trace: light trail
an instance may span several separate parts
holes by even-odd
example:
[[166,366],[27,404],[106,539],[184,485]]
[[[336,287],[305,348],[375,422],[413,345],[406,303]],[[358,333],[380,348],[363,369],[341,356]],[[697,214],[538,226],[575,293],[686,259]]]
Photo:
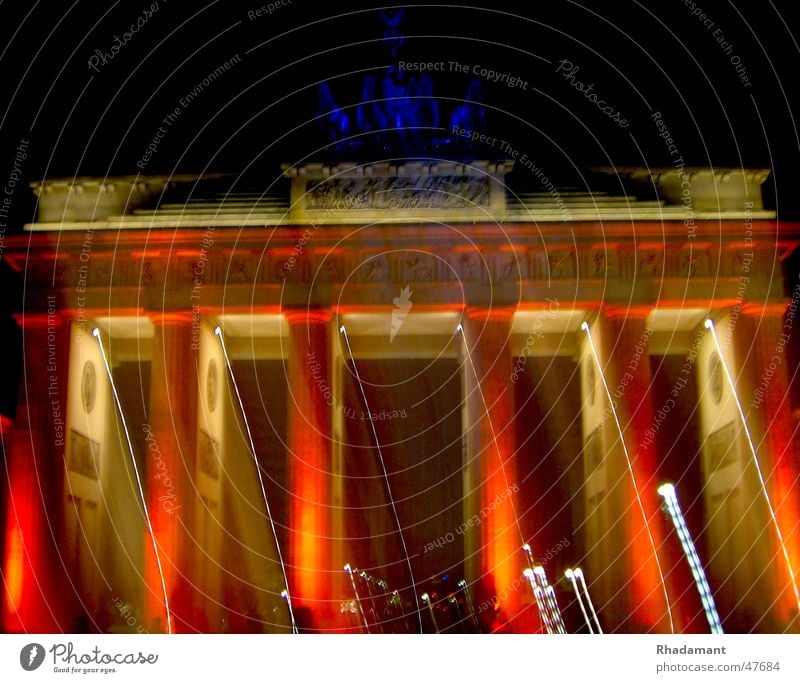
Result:
[[571,583],[576,594],[582,614],[590,634],[594,633],[591,622],[587,613],[582,596],[581,595],[574,572],[570,567],[565,572],[565,576]]
[[166,582],[157,542],[153,528],[135,455],[119,396],[102,341],[99,328],[93,328],[92,335],[96,338],[111,387],[113,395],[125,436],[139,492],[145,519],[150,536],[161,583],[167,620],[168,634],[172,634],[172,621]]
[[762,492],[768,508],[772,524],[774,528],[782,551],[798,610],[800,610],[800,593],[791,560],[766,485],[759,462],[755,445],[746,420],[742,405],[739,399],[735,384],[720,344],[713,321],[709,318],[705,321],[704,325],[711,333],[725,375],[731,390],[749,447]]
[[703,605],[706,617],[712,633],[719,634],[724,633],[712,594],[709,586],[695,546],[691,537],[678,501],[674,486],[668,483],[659,487],[658,492],[664,499],[668,511],[680,540],[683,550],[688,562]]
[[416,611],[420,633],[423,633],[421,612],[417,595],[417,587],[403,530],[392,491],[379,439],[365,391],[359,374],[345,326],[341,325],[339,329],[344,338],[353,367],[354,373],[369,417],[369,421],[375,442],[387,491],[408,569],[416,607]]
[[267,516],[273,536],[284,582],[285,590],[285,598],[291,622],[292,632],[299,633],[295,618],[285,564],[268,500],[261,470],[256,454],[254,441],[242,398],[238,386],[228,354],[222,330],[218,325],[214,330],[215,335],[219,338],[225,362],[238,403],[248,439],[249,447],[257,475]]
[[639,487],[635,475],[622,428],[610,390],[592,336],[589,324],[585,320],[581,325],[581,329],[585,331],[594,361],[598,369],[619,435],[620,440],[635,493],[637,502],[647,533],[652,552],[657,568],[664,597],[669,620],[671,633],[675,633],[674,621],[665,579],[645,509],[642,502]]

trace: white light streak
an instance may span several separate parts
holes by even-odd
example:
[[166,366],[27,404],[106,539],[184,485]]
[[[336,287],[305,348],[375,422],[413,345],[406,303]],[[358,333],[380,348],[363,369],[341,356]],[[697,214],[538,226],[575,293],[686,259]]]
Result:
[[299,633],[295,619],[289,587],[288,579],[284,560],[271,512],[260,466],[257,459],[254,441],[244,405],[228,354],[223,334],[221,329],[218,325],[214,330],[219,339],[225,362],[238,403],[248,439],[251,455],[254,463],[267,516],[275,543],[276,550],[281,567],[285,588],[285,596],[293,633]]
[[532,568],[528,567],[523,570],[523,575],[530,583],[534,597],[547,633],[554,634],[554,628],[542,589],[539,585]]
[[365,391],[362,384],[345,326],[341,324],[339,331],[343,334],[353,367],[355,377],[357,381],[368,416],[384,478],[390,503],[403,550],[410,578],[412,591],[416,605],[420,634],[423,632],[421,615],[418,601],[416,583],[408,550],[399,516],[389,480],[383,454],[375,425]]
[[147,526],[150,536],[158,570],[163,593],[167,622],[168,633],[172,635],[172,622],[167,589],[162,563],[145,496],[141,478],[121,403],[108,360],[106,356],[99,329],[94,327],[92,334],[97,340],[101,356],[105,367],[127,443]]
[[584,574],[581,568],[578,567],[574,569],[574,574],[578,579],[582,586],[586,600],[592,614],[599,635],[603,633],[599,620],[598,615],[595,609],[589,593],[587,583],[585,579]]
[[676,495],[675,488],[672,484],[667,483],[658,488],[658,492],[663,498],[681,543],[683,550],[688,562],[703,605],[704,611],[712,633],[719,634],[724,633],[719,617],[716,606],[695,546],[690,535]]
[[766,485],[759,462],[754,442],[749,429],[733,378],[721,347],[713,320],[709,318],[705,321],[704,325],[711,333],[725,375],[731,390],[750,450],[757,475],[782,552],[785,562],[798,609],[800,610],[800,593],[792,564]]
[[664,597],[670,625],[670,631],[674,634],[675,630],[671,607],[665,579],[644,506],[642,502],[639,487],[634,472],[629,452],[626,445],[623,431],[609,387],[592,336],[589,324],[585,320],[581,325],[581,329],[585,331],[592,355],[599,372],[619,435],[620,440],[635,493],[637,502],[647,533],[652,552],[657,568]]
[[565,572],[565,576],[571,583],[578,600],[581,611],[590,634],[594,633],[591,622],[587,613],[576,579],[575,574],[572,569],[568,568]]
[[566,631],[560,610],[558,606],[554,589],[549,584],[543,566],[539,565],[534,567],[533,571],[538,580],[544,594],[551,613],[551,617],[556,631],[561,634],[567,633]]

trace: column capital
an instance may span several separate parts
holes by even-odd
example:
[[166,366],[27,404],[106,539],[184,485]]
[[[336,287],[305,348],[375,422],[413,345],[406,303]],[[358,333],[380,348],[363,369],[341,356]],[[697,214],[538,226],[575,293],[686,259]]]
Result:
[[632,318],[633,319],[646,319],[655,307],[651,305],[633,305],[629,306],[619,305],[609,305],[601,308],[601,316],[613,320]]
[[328,308],[308,308],[304,309],[289,309],[282,312],[285,319],[291,325],[314,323],[329,323],[333,318],[332,311]]
[[742,305],[741,312],[745,315],[756,317],[759,316],[783,316],[792,302],[796,304],[796,301],[776,301],[774,302],[749,302]]
[[484,321],[498,321],[496,322],[506,321],[510,322],[517,308],[507,307],[467,307],[464,311],[465,317],[471,321],[481,322]]
[[190,311],[168,311],[166,312],[148,312],[147,317],[153,325],[167,326],[168,325],[184,325],[191,324],[195,318]]
[[21,329],[42,329],[52,325],[57,325],[70,319],[65,316],[60,311],[55,313],[38,312],[32,313],[15,313],[12,316]]

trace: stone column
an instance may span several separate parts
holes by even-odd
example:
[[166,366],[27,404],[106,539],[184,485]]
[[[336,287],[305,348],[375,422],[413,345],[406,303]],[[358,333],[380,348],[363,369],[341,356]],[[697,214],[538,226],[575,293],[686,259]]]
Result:
[[511,381],[512,361],[509,343],[512,309],[473,308],[466,311],[462,352],[464,385],[466,446],[464,467],[465,531],[465,567],[469,586],[484,629],[526,630],[518,623],[513,623],[525,605],[528,588],[521,579],[524,563],[521,534],[515,502],[518,489],[515,464],[514,395]]
[[298,625],[301,630],[320,631],[336,628],[339,617],[339,603],[342,598],[340,586],[344,575],[341,567],[334,566],[334,557],[341,557],[341,552],[335,552],[332,528],[332,501],[333,487],[331,417],[336,398],[334,394],[331,367],[330,338],[332,317],[329,310],[294,310],[286,314],[289,330],[287,431],[288,435],[287,471],[289,486],[289,505],[288,556],[289,584]]
[[[792,415],[790,391],[790,374],[795,370],[789,365],[788,346],[793,337],[800,334],[797,311],[789,308],[786,302],[763,305],[745,305],[734,332],[736,358],[741,367],[739,379],[739,397],[759,458],[759,463],[796,579],[800,583],[800,496],[800,441],[797,434],[797,420]],[[770,524],[767,534],[769,538],[767,570],[770,589],[770,600],[777,598],[770,611],[771,631],[800,630],[797,600],[792,588],[787,564],[774,525]],[[759,485],[756,495],[759,507],[766,505]],[[747,459],[753,458],[749,451],[744,454]]]
[[[192,315],[179,313],[162,313],[149,316],[155,328],[152,349],[150,400],[147,429],[146,474],[146,496],[149,513],[164,575],[172,618],[173,632],[192,632],[203,627],[202,612],[192,607],[195,600],[191,564],[195,542],[193,535],[194,485],[198,383],[197,374],[197,351],[192,348]],[[160,576],[151,538],[145,538],[145,612],[149,630],[167,632],[166,613]]]
[[23,344],[23,366],[15,421],[2,419],[2,437],[6,458],[5,469],[5,542],[3,556],[3,591],[2,630],[9,632],[46,632],[69,631],[73,626],[69,621],[70,600],[58,544],[62,534],[62,515],[63,475],[65,464],[67,375],[70,322],[53,311],[46,314],[24,314],[19,317]]
[[[587,337],[584,341],[584,386],[590,382],[594,407],[584,408],[590,415],[584,420],[585,442],[585,470],[596,486],[588,496],[596,501],[587,500],[587,514],[599,515],[604,522],[595,529],[599,537],[586,539],[592,581],[596,581],[601,609],[608,631],[669,633],[671,629],[662,580],[667,577],[668,567],[662,543],[664,530],[657,488],[657,446],[647,435],[661,406],[654,406],[648,346],[652,332],[647,328],[648,307],[608,307],[591,327],[592,340],[599,358],[599,365],[590,352]],[[612,396],[610,405],[603,378]],[[620,440],[620,426],[625,441]]]

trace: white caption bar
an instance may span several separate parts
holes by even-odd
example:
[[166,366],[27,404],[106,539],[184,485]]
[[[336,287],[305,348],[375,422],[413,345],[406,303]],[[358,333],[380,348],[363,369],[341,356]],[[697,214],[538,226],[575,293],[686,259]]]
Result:
[[586,635],[503,635],[481,636],[459,635],[336,636],[184,635],[161,636],[145,635],[7,635],[0,638],[0,681],[174,681],[199,680],[248,681],[252,680],[345,683],[356,681],[462,680],[491,682],[530,679],[534,669],[538,678],[563,681],[592,680],[637,681],[717,680],[722,681],[800,681],[800,642],[797,635],[652,636],[614,635],[601,637]]

